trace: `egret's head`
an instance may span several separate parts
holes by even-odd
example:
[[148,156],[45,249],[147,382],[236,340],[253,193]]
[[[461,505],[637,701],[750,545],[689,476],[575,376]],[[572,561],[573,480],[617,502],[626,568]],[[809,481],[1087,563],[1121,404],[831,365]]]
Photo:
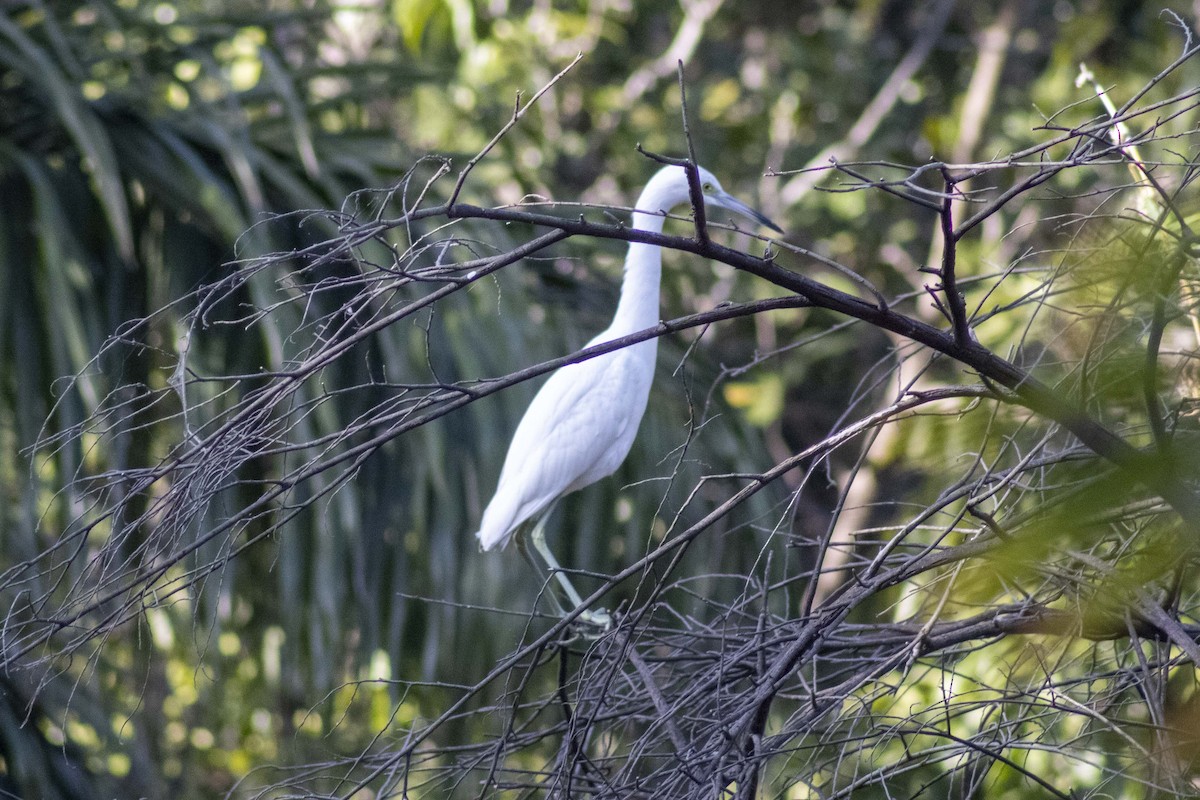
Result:
[[[666,166],[651,179],[638,203],[638,209],[668,212],[682,205],[690,205],[690,196],[686,172],[682,166]],[[726,192],[714,175],[702,167],[697,167],[706,210],[719,208],[734,212],[780,233],[784,232],[764,215]]]

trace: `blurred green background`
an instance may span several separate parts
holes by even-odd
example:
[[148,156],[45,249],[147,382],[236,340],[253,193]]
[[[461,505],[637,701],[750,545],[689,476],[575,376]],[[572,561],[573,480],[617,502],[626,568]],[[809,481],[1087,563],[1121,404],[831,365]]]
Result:
[[[841,160],[972,162],[1022,149],[1050,114],[1079,102],[1076,121],[1101,113],[1089,88],[1074,85],[1083,60],[1120,102],[1166,66],[1182,43],[1165,8],[1194,15],[1190,3],[1095,0],[969,2],[720,0],[360,0],[7,2],[0,18],[0,559],[3,608],[17,609],[40,589],[31,574],[87,499],[65,487],[73,477],[144,465],[163,455],[182,434],[177,419],[40,451],[33,444],[80,425],[123,383],[162,389],[188,308],[178,307],[137,330],[144,346],[91,359],[116,331],[235,269],[229,262],[310,245],[333,228],[267,217],[301,209],[339,209],[353,191],[389,186],[426,153],[464,163],[509,120],[517,91],[527,98],[581,52],[584,56],[480,165],[464,199],[488,205],[536,197],[628,207],[655,166],[634,149],[684,154],[675,61],[684,60],[696,154],[705,166],[789,231],[789,240],[842,262],[891,296],[920,291],[938,233],[932,215],[878,193],[813,191],[809,176],[764,174],[827,162],[829,146]],[[535,386],[524,383],[391,443],[322,504],[194,586],[62,661],[40,652],[47,669],[0,671],[0,795],[36,798],[249,796],[287,769],[357,752],[387,727],[437,715],[451,694],[439,685],[475,682],[518,637],[538,586],[514,552],[478,555],[471,534],[497,477],[507,439]],[[850,408],[867,414],[876,378],[890,368],[895,341],[822,312],[796,310],[734,322],[664,340],[651,409],[631,457],[616,477],[566,501],[555,528],[562,562],[611,572],[727,496],[717,483],[672,520],[700,474],[758,472],[830,431]],[[395,381],[427,372],[427,358],[443,381],[491,377],[571,351],[604,326],[615,301],[623,252],[619,244],[573,240],[549,256],[510,267],[485,290],[455,296],[427,325],[399,325],[370,346]],[[857,463],[849,454],[817,472],[794,508],[783,485],[690,556],[684,574],[749,571],[782,515],[797,529],[829,527],[840,475]],[[914,496],[987,425],[948,427],[933,419],[916,422],[859,469],[879,476],[858,506]],[[1085,176],[1038,211],[996,216],[959,255],[968,275],[1062,241],[1039,217],[1087,210]],[[720,265],[667,255],[664,318],[773,294],[772,289]],[[277,367],[290,317],[277,330],[224,328],[196,344],[191,357],[212,376]],[[308,422],[312,437],[337,429],[387,395],[384,385],[348,396]],[[1003,354],[1026,333],[1026,318],[985,326],[987,343]],[[524,233],[476,223],[459,229],[499,247],[520,241]],[[779,261],[840,286],[846,279],[786,252]],[[345,365],[341,386],[361,386],[375,376],[366,359]],[[821,333],[796,353],[741,371],[759,355]],[[1166,78],[1163,95],[1200,83],[1194,63]],[[462,603],[508,608],[509,618],[475,614]],[[479,736],[464,720],[442,735]]]

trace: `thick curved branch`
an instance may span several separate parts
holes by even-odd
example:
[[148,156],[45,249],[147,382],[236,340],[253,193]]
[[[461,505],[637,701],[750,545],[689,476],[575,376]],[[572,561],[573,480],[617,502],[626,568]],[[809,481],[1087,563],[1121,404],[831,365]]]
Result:
[[555,228],[571,234],[624,241],[639,241],[694,254],[733,266],[807,299],[812,305],[853,317],[923,345],[954,360],[991,381],[1012,391],[1021,404],[1067,429],[1087,447],[1163,497],[1200,540],[1200,500],[1190,488],[1163,469],[1157,468],[1151,457],[1138,450],[1083,409],[1065,399],[1024,370],[970,338],[962,343],[954,333],[864,300],[787,269],[768,258],[757,257],[712,242],[635,230],[624,226],[599,223],[510,208],[484,208],[462,204],[425,210],[422,216],[487,219]]

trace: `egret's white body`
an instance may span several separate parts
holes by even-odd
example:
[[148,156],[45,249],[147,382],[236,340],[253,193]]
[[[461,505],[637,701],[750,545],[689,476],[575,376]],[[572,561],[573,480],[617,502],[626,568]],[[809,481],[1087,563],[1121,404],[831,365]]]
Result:
[[[515,431],[495,494],[485,511],[477,537],[483,550],[505,546],[522,523],[535,517],[558,498],[612,474],[628,455],[647,404],[656,358],[656,338],[567,367],[556,371],[535,397]],[[656,320],[624,329],[613,326],[589,342],[590,347],[632,333],[654,324]],[[651,289],[657,298],[657,284]]]
[[[537,393],[514,433],[495,494],[484,512],[477,538],[483,550],[505,546],[523,524],[548,512],[558,498],[612,474],[628,455],[646,408],[656,362],[657,338],[653,338],[557,370]],[[658,323],[662,250],[657,245],[630,243],[619,302],[611,325],[589,342],[590,346],[617,339],[653,326]],[[662,233],[665,213],[690,201],[685,168],[671,165],[657,172],[638,198],[632,222],[634,229]],[[711,173],[700,167],[699,176],[706,204],[738,212],[778,230],[767,218],[725,193]],[[535,544],[554,570],[557,566],[539,541],[540,527],[535,533]]]

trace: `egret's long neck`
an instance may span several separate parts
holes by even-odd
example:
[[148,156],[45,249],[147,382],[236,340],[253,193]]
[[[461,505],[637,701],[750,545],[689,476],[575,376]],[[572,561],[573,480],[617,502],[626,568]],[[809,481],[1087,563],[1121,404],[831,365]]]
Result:
[[[629,245],[619,303],[610,330],[614,337],[629,334],[655,325],[660,319],[661,250],[659,246],[635,242]],[[647,232],[662,233],[664,217],[635,211],[633,215],[633,228]],[[639,199],[638,208],[653,208],[653,205],[643,205],[649,199],[644,195]]]

